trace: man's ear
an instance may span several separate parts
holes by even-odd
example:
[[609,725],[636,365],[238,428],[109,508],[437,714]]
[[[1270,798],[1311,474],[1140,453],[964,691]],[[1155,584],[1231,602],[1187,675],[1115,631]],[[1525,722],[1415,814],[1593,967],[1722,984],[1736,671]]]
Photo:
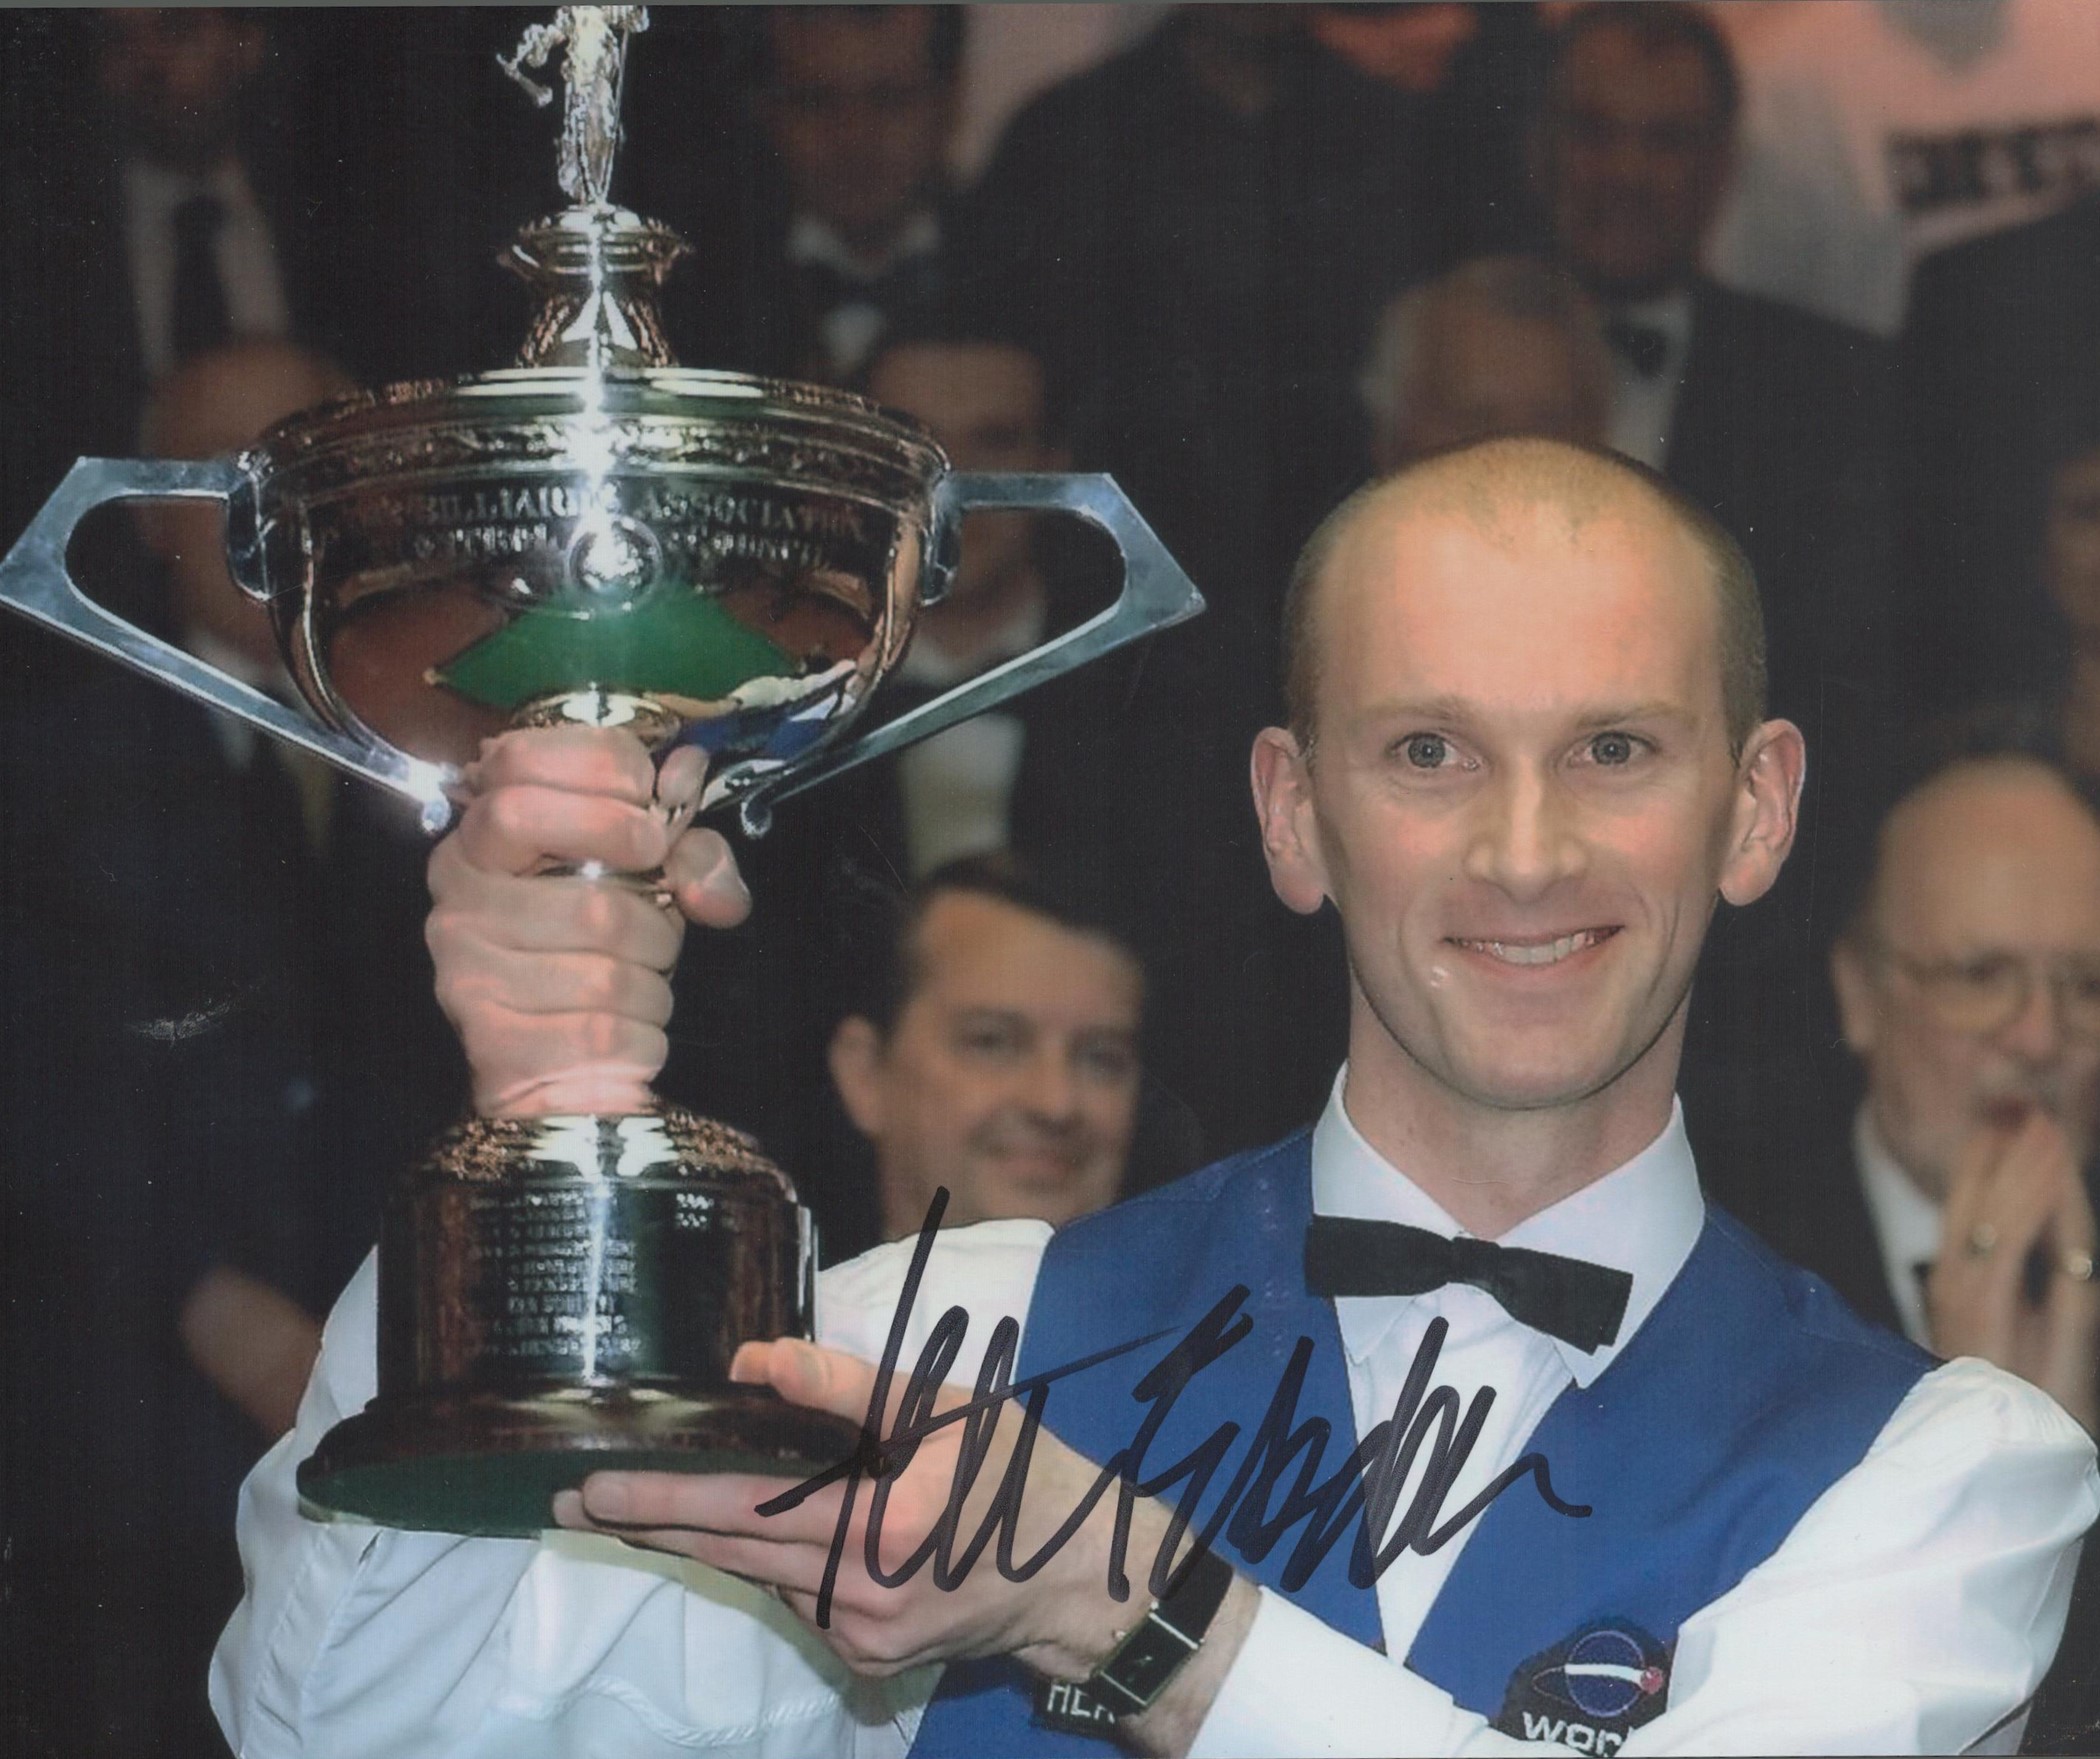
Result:
[[1806,768],[1805,742],[1798,728],[1786,720],[1771,720],[1753,730],[1737,763],[1736,794],[1719,886],[1722,897],[1739,907],[1754,901],[1771,888],[1794,841]]
[[1256,736],[1251,756],[1252,789],[1273,890],[1288,907],[1301,914],[1315,914],[1329,894],[1313,805],[1309,759],[1291,732],[1271,726]]
[[882,1079],[882,1038],[874,1023],[856,1014],[839,1022],[828,1047],[828,1062],[836,1090],[852,1124],[864,1136],[875,1140],[883,1129],[885,1084]]

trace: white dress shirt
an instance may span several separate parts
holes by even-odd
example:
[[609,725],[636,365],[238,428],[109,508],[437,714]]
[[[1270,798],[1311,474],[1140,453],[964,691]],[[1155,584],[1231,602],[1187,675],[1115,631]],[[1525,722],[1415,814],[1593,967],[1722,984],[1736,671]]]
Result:
[[[545,1542],[472,1540],[307,1522],[297,1512],[291,1474],[328,1425],[372,1393],[374,1277],[368,1262],[338,1305],[296,1429],[265,1457],[243,1491],[239,1533],[250,1588],[214,1659],[212,1701],[244,1757],[326,1752],[334,1759],[528,1759],[603,1750],[629,1755],[903,1755],[937,1676],[929,1667],[881,1684],[851,1678],[768,1597],[705,1571],[573,1534]],[[1861,1463],[1824,1493],[1773,1555],[1679,1629],[1667,1711],[1629,1737],[1624,1753],[2011,1751],[2061,1630],[2080,1535],[2100,1509],[2092,1443],[2051,1400],[1986,1364],[1965,1360],[1932,1371],[1906,1396]],[[1377,1589],[1389,1656],[1357,1645],[1269,1591],[1193,1750],[1199,1755],[1554,1752],[1506,1737],[1401,1664],[1466,1535],[1429,1557],[1404,1556]],[[1436,1378],[1466,1398],[1481,1384],[1499,1390],[1491,1422],[1450,1502],[1514,1457],[1557,1392],[1603,1371],[1612,1352],[1580,1353],[1514,1323],[1486,1295],[1462,1286],[1426,1296],[1337,1303],[1359,1431],[1386,1411],[1431,1316],[1452,1322]],[[1620,1343],[1635,1333],[1690,1252],[1704,1214],[1680,1121],[1631,1162],[1506,1234],[1504,1240],[1624,1268],[1635,1280]],[[1006,1221],[943,1234],[916,1308],[907,1361],[946,1305],[960,1301],[972,1318],[967,1363],[1000,1316],[1026,1314],[1048,1228]],[[1454,1233],[1449,1217],[1362,1141],[1342,1109],[1339,1082],[1313,1138],[1316,1202]],[[912,1246],[900,1241],[824,1275],[819,1330],[826,1343],[878,1357]]]
[[[2095,179],[2095,127],[2100,118],[2100,9],[2076,0],[1890,0],[1849,4],[1796,5],[1740,54],[1741,100],[1734,176],[1709,241],[1710,266],[1721,281],[1893,339],[1902,328],[1912,267],[1931,253],[2049,214],[2092,189]],[[1753,10],[1722,5],[1724,17]]]
[[1660,472],[1666,466],[1669,437],[1690,354],[1692,325],[1692,297],[1689,289],[1680,289],[1648,301],[1613,308],[1612,319],[1659,332],[1666,347],[1657,371],[1643,376],[1616,348],[1612,349],[1613,389],[1608,435],[1611,448]]
[[1937,1259],[1941,1244],[1944,1210],[1914,1183],[1882,1141],[1864,1104],[1856,1116],[1853,1135],[1854,1155],[1887,1282],[1905,1335],[1922,1347],[1931,1348],[1930,1332],[1917,1267]]
[[214,245],[232,336],[282,338],[290,332],[290,318],[279,265],[267,221],[237,160],[226,159],[217,170],[200,178],[135,158],[124,165],[122,181],[130,278],[143,361],[150,378],[159,379],[173,364],[173,311],[176,258],[175,213],[185,200],[202,193],[216,196],[225,213]]
[[[951,860],[1009,846],[1012,800],[1023,760],[1026,728],[1017,713],[998,710],[973,717],[913,745],[897,757],[910,872],[916,878]],[[1039,593],[1021,606],[1018,614],[966,660],[956,659],[937,646],[923,627],[897,669],[901,681],[938,690],[959,684],[1028,651],[1041,642],[1047,609]]]

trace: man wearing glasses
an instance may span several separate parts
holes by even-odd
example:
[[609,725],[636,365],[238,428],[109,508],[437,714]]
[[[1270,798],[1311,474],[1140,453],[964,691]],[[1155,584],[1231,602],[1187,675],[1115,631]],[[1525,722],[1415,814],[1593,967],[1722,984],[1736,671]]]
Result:
[[1793,1247],[1865,1312],[1895,1326],[1942,1357],[1979,1355],[2041,1386],[2091,1430],[2096,1422],[2096,1363],[2100,1363],[2100,1284],[2094,1283],[2095,1215],[2082,1173],[2092,1153],[2100,1084],[2100,819],[2066,773],[2044,757],[2003,742],[1942,761],[1902,795],[1880,825],[1867,886],[1831,957],[1844,1039],[1863,1067],[1865,1093],[1851,1127],[1851,1157],[1865,1216],[1849,1191],[1827,1191]]

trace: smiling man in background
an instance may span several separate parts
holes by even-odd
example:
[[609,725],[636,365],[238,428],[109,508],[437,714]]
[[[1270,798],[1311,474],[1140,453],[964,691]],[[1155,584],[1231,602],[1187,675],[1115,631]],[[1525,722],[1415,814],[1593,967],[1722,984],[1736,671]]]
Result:
[[875,1151],[884,1239],[900,1239],[917,1232],[937,1189],[948,1191],[947,1225],[1025,1216],[1058,1225],[1113,1202],[1121,1188],[1137,1110],[1143,970],[1104,918],[1069,889],[1047,884],[1007,855],[986,855],[951,862],[920,883],[903,909],[869,996],[838,1027],[830,1044],[830,1071],[849,1117]]

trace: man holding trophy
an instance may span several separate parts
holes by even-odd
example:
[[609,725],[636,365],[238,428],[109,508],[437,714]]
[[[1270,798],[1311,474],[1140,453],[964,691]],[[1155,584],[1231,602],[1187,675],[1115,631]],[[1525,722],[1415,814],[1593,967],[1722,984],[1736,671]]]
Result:
[[[993,1518],[1023,1414],[1009,1401],[985,1434],[932,1429],[889,1487],[871,1573],[866,1493],[850,1514],[839,1482],[783,1509],[786,1481],[740,1475],[598,1474],[551,1505],[567,1535],[538,1545],[313,1526],[294,1510],[289,1469],[320,1428],[371,1391],[370,1270],[344,1298],[297,1439],[257,1472],[243,1519],[252,1598],[221,1649],[220,1708],[259,1753],[279,1718],[344,1752],[560,1752],[595,1730],[622,1751],[1108,1751],[1228,1753],[1498,1751],[1525,1740],[1589,1750],[2009,1750],[2059,1630],[2078,1538],[2098,1507],[2090,1442],[2049,1400],[1981,1363],[1932,1363],[1871,1329],[1702,1204],[1671,1096],[1690,974],[1714,897],[1745,905],[1768,886],[1791,842],[1803,747],[1791,725],[1759,720],[1755,599],[1727,541],[1634,466],[1549,442],[1494,442],[1430,461],[1349,502],[1313,541],[1293,593],[1293,726],[1261,736],[1253,776],[1276,890],[1291,907],[1340,909],[1354,968],[1350,1062],[1315,1130],[1067,1228],[995,1223],[939,1237],[913,1290],[909,1242],[882,1248],[826,1277],[819,1343],[748,1344],[733,1372],[849,1421],[881,1409],[876,1370],[903,1302],[902,1374],[951,1303],[970,1319],[948,1379],[967,1384],[995,1320],[1023,1321],[1018,1378],[1150,1336],[1158,1341],[1052,1386],[1011,1518],[1014,1557],[1044,1563],[1021,1583],[989,1554],[944,1586],[901,1568],[954,1511],[964,1539]],[[475,769],[465,818],[434,858],[432,943],[487,1106],[589,1105],[659,1060],[671,932],[645,901],[602,914],[530,874],[545,861],[661,862],[681,913],[706,925],[735,920],[746,898],[722,840],[663,822],[695,785],[691,764],[657,775],[619,733],[507,734]],[[1116,1497],[1053,1540],[1144,1414],[1127,1392],[1237,1284],[1254,1290],[1251,1338],[1202,1363],[1130,1476],[1137,1488],[1221,1418],[1242,1424],[1216,1479],[1191,1482],[1196,1527],[1228,1517],[1215,1552],[1169,1584],[1152,1560],[1188,1556],[1170,1488],[1132,1498],[1123,1545],[1132,1592],[1115,1596]],[[1316,1456],[1223,1494],[1275,1389],[1261,1370],[1302,1335],[1313,1341],[1291,1426],[1314,1404],[1364,1438],[1362,1517],[1382,1568],[1345,1568],[1350,1532],[1298,1582],[1240,1520],[1251,1501],[1295,1543]],[[1378,1422],[1404,1427],[1425,1358],[1432,1378],[1486,1411],[1431,1513],[1485,1508],[1434,1546],[1387,1543],[1403,1485],[1382,1477]],[[1550,1290],[1521,1297],[1410,1270],[1424,1235],[1548,1267]],[[1507,1474],[1520,1455],[1542,1455],[1550,1492]]]
[[[718,927],[749,906],[727,844],[693,815],[779,796],[1192,608],[1151,534],[1100,479],[956,479],[921,434],[850,397],[668,367],[647,296],[678,242],[605,201],[607,111],[639,9],[566,8],[527,64],[567,42],[577,205],[527,230],[515,255],[542,295],[523,370],[374,393],[297,417],[223,467],[81,465],[0,569],[0,598],[429,804],[465,810],[431,861],[439,992],[469,1051],[480,1113],[396,1186],[378,1250],[338,1302],[296,1425],[249,1479],[240,1520],[248,1593],[214,1662],[213,1701],[239,1752],[365,1755],[1595,1752],[2012,1750],[2060,1632],[2079,1540],[2100,1506],[2092,1442],[2046,1395],[1980,1362],[1941,1364],[1869,1327],[1703,1202],[1673,1096],[1692,974],[1713,909],[1760,898],[1789,852],[1805,758],[1798,730],[1764,717],[1762,633],[1747,564],[1717,526],[1636,465],[1551,441],[1494,441],[1432,457],[1345,502],[1307,546],[1288,603],[1289,721],[1256,739],[1251,778],[1274,888],[1294,911],[1336,906],[1351,958],[1349,1059],[1313,1128],[1063,1228],[1000,1221],[894,1242],[812,1281],[813,1249],[787,1183],[746,1138],[655,1101],[681,918]],[[1116,535],[1130,569],[1120,607],[850,746],[838,740],[945,576],[961,506],[1063,505]],[[135,493],[223,496],[235,577],[272,604],[295,678],[332,733],[236,691],[72,600],[63,542],[86,505]]]

